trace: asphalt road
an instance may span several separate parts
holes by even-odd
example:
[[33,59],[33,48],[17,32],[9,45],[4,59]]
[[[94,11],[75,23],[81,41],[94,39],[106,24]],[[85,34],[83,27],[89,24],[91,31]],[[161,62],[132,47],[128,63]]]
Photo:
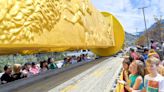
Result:
[[76,68],[71,69],[64,72],[60,73],[56,75],[40,81],[24,87],[22,88],[17,89],[12,92],[47,92],[53,89],[59,85],[65,82],[78,75],[92,67],[107,59],[109,59],[109,57],[104,57],[106,58],[103,58],[90,62]]
[[121,71],[123,58],[115,57],[113,58],[111,58],[107,59],[100,63],[96,65],[82,73],[61,84],[48,91],[49,92],[114,92],[114,88],[113,87],[117,78],[118,78],[120,71]]

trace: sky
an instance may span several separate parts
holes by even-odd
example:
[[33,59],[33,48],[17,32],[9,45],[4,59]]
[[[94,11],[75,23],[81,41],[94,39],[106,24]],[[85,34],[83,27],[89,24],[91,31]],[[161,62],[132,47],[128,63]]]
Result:
[[159,19],[164,17],[164,0],[91,0],[91,1],[96,8],[101,11],[106,11],[111,13],[120,21],[123,26],[125,31],[129,33],[136,34],[136,32],[140,32],[145,30],[144,21],[143,13],[141,9],[137,9],[143,7],[148,7],[146,8],[145,9],[145,14],[147,26],[148,28],[155,22],[154,17],[160,18]]

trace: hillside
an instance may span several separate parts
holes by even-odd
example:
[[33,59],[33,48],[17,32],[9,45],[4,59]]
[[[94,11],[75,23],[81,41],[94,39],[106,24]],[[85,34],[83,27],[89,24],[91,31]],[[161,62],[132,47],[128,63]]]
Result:
[[125,42],[126,46],[129,46],[134,45],[137,38],[138,37],[134,35],[129,33],[125,32],[126,36],[125,38]]
[[[148,33],[149,41],[153,39],[154,40],[159,42],[164,41],[164,20],[159,20],[161,21],[158,21],[151,25],[148,29]],[[138,40],[137,41],[138,45],[139,44],[145,45],[146,41],[147,41],[145,37],[146,37],[145,33],[144,32],[140,32],[140,36]]]

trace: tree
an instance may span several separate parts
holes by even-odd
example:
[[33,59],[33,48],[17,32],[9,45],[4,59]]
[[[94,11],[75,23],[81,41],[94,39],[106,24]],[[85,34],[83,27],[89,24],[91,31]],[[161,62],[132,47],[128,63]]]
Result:
[[136,44],[139,45],[146,45],[146,40],[147,42],[146,38],[145,34],[143,35],[137,39]]

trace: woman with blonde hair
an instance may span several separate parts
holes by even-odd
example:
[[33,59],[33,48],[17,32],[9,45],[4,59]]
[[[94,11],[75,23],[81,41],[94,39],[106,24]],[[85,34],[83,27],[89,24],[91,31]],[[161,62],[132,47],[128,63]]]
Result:
[[21,64],[14,64],[13,69],[14,74],[13,75],[14,80],[17,80],[25,77],[25,75],[21,72],[21,68],[22,68]]

